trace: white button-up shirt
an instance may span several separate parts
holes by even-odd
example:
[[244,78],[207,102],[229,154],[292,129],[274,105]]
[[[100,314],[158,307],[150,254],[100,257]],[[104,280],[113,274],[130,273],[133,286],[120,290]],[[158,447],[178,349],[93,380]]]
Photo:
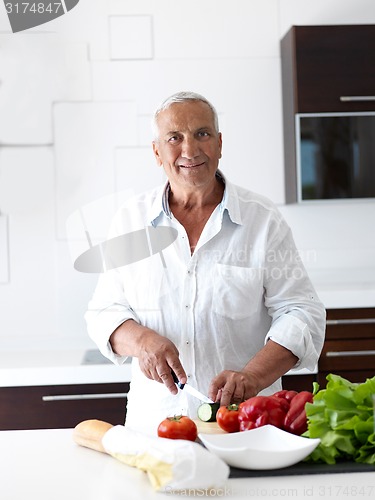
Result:
[[[312,286],[294,243],[290,229],[278,210],[269,200],[225,180],[224,196],[206,224],[192,256],[186,230],[173,216],[168,207],[168,187],[159,188],[138,196],[125,204],[116,214],[109,238],[127,234],[127,258],[130,263],[101,274],[97,287],[86,314],[89,334],[104,355],[117,364],[123,363],[126,358],[113,353],[109,341],[110,334],[124,321],[132,319],[169,338],[177,347],[189,384],[206,394],[212,378],[224,370],[241,370],[270,338],[292,352],[299,358],[296,367],[314,369],[323,345],[325,326],[325,311]],[[177,396],[172,396],[163,384],[147,379],[140,370],[137,359],[132,359],[132,376],[127,405],[126,425],[154,433],[159,422],[167,416],[184,413],[195,419],[200,401],[186,394],[182,389]],[[170,239],[161,236],[162,242],[155,251],[153,232],[162,226],[170,229]],[[142,234],[142,229],[147,237],[147,253],[138,240],[131,241],[130,233]],[[261,393],[270,394],[282,388],[279,380]]]

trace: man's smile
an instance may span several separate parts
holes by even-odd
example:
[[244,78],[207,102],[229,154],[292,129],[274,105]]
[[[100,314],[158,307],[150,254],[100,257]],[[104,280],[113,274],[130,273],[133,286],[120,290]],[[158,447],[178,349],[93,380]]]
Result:
[[183,168],[196,168],[204,165],[206,163],[204,162],[200,162],[202,163],[186,164],[179,164],[178,167]]

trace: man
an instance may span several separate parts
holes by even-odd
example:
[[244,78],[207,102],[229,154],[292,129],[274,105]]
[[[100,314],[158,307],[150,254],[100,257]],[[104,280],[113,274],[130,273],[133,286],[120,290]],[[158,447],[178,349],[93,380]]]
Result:
[[234,186],[218,169],[222,148],[222,140],[215,109],[203,96],[182,92],[168,98],[154,114],[155,134],[153,149],[157,164],[164,169],[168,180],[166,186],[138,196],[124,205],[115,218],[111,232],[113,237],[145,228],[172,227],[178,236],[163,252],[163,260],[158,254],[102,274],[86,315],[89,333],[104,355],[120,365],[129,355],[133,357],[131,389],[128,396],[126,425],[155,433],[158,423],[167,416],[183,413],[195,418],[200,401],[177,389],[171,374],[172,369],[182,383],[187,383],[224,405],[245,400],[259,393],[271,394],[281,388],[280,377],[293,367],[314,369],[324,341],[325,311],[312,286],[300,260],[289,228],[276,208],[270,201],[241,187]]

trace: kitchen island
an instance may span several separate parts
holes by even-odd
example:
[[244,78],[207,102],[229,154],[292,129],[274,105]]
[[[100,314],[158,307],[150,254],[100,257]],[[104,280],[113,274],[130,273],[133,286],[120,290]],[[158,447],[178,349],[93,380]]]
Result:
[[259,499],[292,498],[301,499],[349,499],[358,498],[364,500],[375,497],[375,472],[368,472],[337,474],[320,474],[289,476],[238,478],[229,478],[223,488],[216,490],[205,490],[158,493],[153,490],[146,474],[139,470],[125,465],[108,455],[78,446],[72,439],[72,429],[50,429],[40,430],[0,431],[0,443],[1,497],[5,500],[128,500],[155,500],[166,497],[176,498],[185,497],[222,497],[242,500],[254,498]]

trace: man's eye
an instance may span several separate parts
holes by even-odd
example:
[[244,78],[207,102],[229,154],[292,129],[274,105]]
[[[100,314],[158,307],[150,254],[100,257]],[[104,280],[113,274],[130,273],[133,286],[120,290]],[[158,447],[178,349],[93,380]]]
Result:
[[198,131],[198,136],[201,137],[208,137],[209,135],[210,134],[206,131],[200,131],[199,133]]
[[168,140],[168,142],[172,143],[178,141],[179,139],[179,137],[177,136],[171,136]]

